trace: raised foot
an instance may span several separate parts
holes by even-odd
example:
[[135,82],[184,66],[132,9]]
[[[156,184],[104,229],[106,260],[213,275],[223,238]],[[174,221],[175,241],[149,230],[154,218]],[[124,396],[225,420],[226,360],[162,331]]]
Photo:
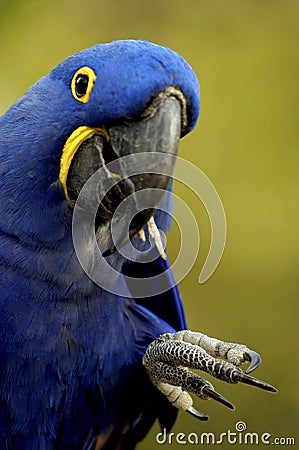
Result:
[[[259,354],[249,349],[245,345],[221,341],[207,336],[201,333],[187,330],[171,334],[164,334],[150,344],[143,358],[143,363],[152,382],[168,399],[176,407],[184,410],[200,420],[208,420],[208,416],[196,410],[193,406],[193,401],[189,393],[193,393],[202,399],[213,399],[233,410],[233,404],[214,390],[212,384],[191,371],[190,369],[198,369],[208,373],[214,377],[229,383],[244,383],[272,392],[277,392],[276,388],[271,385],[248,374],[258,367],[261,361]],[[249,365],[245,373],[238,366],[249,361]]]

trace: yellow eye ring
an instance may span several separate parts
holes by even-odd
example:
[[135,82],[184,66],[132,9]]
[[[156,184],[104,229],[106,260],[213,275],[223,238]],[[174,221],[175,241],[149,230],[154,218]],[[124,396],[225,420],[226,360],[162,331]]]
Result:
[[86,103],[89,101],[92,90],[96,80],[96,75],[94,71],[90,67],[84,66],[78,70],[75,74],[72,79],[71,86],[72,94],[76,100],[82,103]]

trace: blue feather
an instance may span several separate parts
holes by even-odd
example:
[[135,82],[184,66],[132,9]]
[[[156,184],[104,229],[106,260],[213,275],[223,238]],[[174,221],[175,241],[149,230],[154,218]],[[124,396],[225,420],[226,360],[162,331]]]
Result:
[[[159,281],[160,286],[156,285],[152,285],[152,292],[164,290],[159,295],[151,295],[151,289],[146,289],[147,297],[138,298],[137,302],[171,325],[174,330],[179,331],[187,328],[183,304],[178,287],[175,282],[172,272],[169,269],[169,262],[167,257],[166,262],[161,256],[157,255],[155,259],[148,263],[138,262],[129,262],[123,265],[123,272],[126,276],[131,277],[146,279],[159,275],[163,275],[162,279]],[[134,297],[134,283],[131,287],[131,292]]]

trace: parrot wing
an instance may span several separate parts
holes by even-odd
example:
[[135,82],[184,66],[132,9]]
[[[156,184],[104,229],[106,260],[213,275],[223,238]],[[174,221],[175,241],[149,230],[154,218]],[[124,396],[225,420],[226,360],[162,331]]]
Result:
[[[144,297],[136,299],[137,303],[149,310],[170,325],[177,331],[187,329],[187,325],[185,315],[182,298],[170,267],[168,256],[165,261],[160,255],[155,259],[147,263],[139,262],[129,262],[123,265],[123,274],[129,277],[148,279],[160,275],[161,279],[158,281],[152,281],[152,292],[158,292],[158,294],[156,295]],[[132,294],[134,297],[134,285],[128,282]],[[164,292],[159,292],[162,288]],[[160,284],[161,288],[160,290],[158,284]],[[150,292],[148,288],[146,292]]]

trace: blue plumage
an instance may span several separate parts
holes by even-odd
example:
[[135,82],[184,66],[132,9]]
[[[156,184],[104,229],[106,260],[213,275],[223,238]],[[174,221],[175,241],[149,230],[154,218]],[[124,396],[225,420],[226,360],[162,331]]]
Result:
[[[135,301],[129,291],[127,297],[118,297],[97,286],[85,273],[77,260],[72,241],[72,217],[73,207],[66,199],[61,184],[58,180],[62,149],[69,135],[79,126],[96,127],[128,117],[141,115],[153,98],[169,86],[174,86],[182,91],[187,101],[189,130],[194,127],[199,111],[198,83],[192,69],[179,55],[168,49],[143,41],[117,41],[110,44],[99,45],[72,56],[39,81],[14,105],[0,119],[0,262],[1,268],[0,291],[0,449],[71,449],[93,448],[96,436],[107,436],[107,448],[116,448],[116,441],[123,448],[134,448],[135,443],[143,437],[156,417],[169,428],[175,417],[175,411],[150,384],[142,368],[141,359],[149,343],[163,333],[186,327],[181,299],[176,286],[155,298]],[[83,65],[91,67],[98,75],[88,104],[82,104],[72,97],[70,83],[75,72]],[[168,263],[159,257],[153,263],[147,264],[125,262],[124,273],[143,277],[165,271]],[[161,229],[166,229],[166,216],[160,215],[157,220]],[[158,408],[154,401],[155,395],[160,399]]]

